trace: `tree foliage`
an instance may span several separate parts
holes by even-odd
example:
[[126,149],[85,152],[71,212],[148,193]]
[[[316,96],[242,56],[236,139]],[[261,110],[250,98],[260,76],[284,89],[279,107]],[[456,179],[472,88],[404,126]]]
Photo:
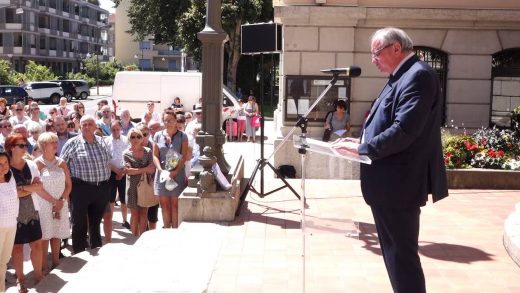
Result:
[[49,67],[42,65],[39,64],[31,60],[29,60],[25,68],[25,73],[21,74],[23,79],[25,82],[32,81],[41,81],[52,80],[57,79],[57,77],[52,71]]
[[[166,44],[183,49],[189,55],[200,61],[201,57],[201,44],[197,37],[197,33],[203,30],[205,25],[206,5],[206,0],[125,0],[131,2],[128,11],[131,28],[128,33],[133,34],[136,40],[143,40],[146,36],[153,35],[156,43]],[[273,18],[272,0],[222,0],[222,27],[230,38],[225,45],[226,65],[226,79],[229,86],[235,87],[236,77],[236,72],[240,55],[241,25],[246,23],[267,22]],[[116,6],[123,0],[115,0]]]
[[109,81],[114,79],[117,72],[123,70],[123,66],[116,60],[107,62],[101,62],[97,60],[95,56],[91,56],[91,57],[84,60],[84,64],[85,70],[86,75],[92,79],[96,79],[96,75],[100,80]]
[[13,75],[12,66],[10,62],[6,60],[0,59],[0,84],[3,85],[10,84],[14,84],[17,82],[13,79]]

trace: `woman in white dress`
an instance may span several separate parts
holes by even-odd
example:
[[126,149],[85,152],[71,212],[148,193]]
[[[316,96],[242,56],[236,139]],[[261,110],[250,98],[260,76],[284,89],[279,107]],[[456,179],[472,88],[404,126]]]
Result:
[[9,262],[14,244],[17,226],[17,219],[19,208],[19,201],[17,193],[16,182],[14,177],[10,170],[9,161],[9,156],[5,151],[0,151],[0,292],[5,292],[5,279],[7,267],[7,263]]
[[49,132],[45,132],[38,137],[38,144],[43,153],[42,156],[38,157],[35,161],[40,172],[41,180],[43,184],[43,191],[39,193],[40,220],[42,231],[42,266],[45,273],[49,271],[47,256],[50,241],[52,260],[52,268],[56,267],[59,263],[59,256],[61,240],[70,237],[70,227],[68,201],[71,188],[71,183],[70,174],[67,165],[62,159],[55,156],[57,151],[58,139],[56,134]]

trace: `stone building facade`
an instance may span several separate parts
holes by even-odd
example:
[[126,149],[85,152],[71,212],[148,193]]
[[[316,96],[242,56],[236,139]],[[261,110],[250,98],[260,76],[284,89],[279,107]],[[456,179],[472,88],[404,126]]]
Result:
[[76,72],[80,70],[82,60],[89,54],[99,54],[99,61],[108,61],[111,52],[107,49],[110,45],[107,36],[107,30],[109,30],[108,11],[84,0],[30,0],[24,1],[0,0],[0,58],[10,61],[13,69],[19,72],[24,72],[28,61],[32,60],[49,67],[56,73],[62,75],[68,72]]
[[[400,27],[410,34],[418,51],[438,72],[441,78],[445,95],[444,108],[444,123],[449,127],[475,129],[493,124],[507,124],[508,114],[513,108],[520,105],[520,71],[514,66],[519,64],[520,36],[520,1],[492,1],[478,0],[468,1],[444,0],[416,1],[400,0],[394,1],[372,0],[361,1],[347,0],[274,0],[275,22],[283,25],[283,51],[281,55],[279,105],[275,120],[281,135],[276,142],[293,127],[295,114],[303,111],[324,88],[330,77],[320,73],[320,69],[349,66],[354,64],[362,68],[362,75],[333,89],[326,99],[346,98],[349,103],[351,119],[355,135],[359,130],[364,118],[372,103],[387,80],[371,62],[370,37],[375,30],[388,26]],[[310,137],[321,137],[323,120],[328,104],[323,104],[311,113],[309,132]],[[287,144],[275,157],[275,165],[287,164],[299,166],[297,153]],[[307,98],[297,104],[304,109],[296,109],[291,92],[293,80],[306,79],[304,94],[298,94],[299,99]],[[337,169],[350,168],[339,164],[327,173],[317,168],[316,172],[309,170],[311,178],[337,177]],[[515,60],[499,61],[503,54]],[[351,171],[341,178],[355,178]],[[324,159],[315,155],[316,163]]]

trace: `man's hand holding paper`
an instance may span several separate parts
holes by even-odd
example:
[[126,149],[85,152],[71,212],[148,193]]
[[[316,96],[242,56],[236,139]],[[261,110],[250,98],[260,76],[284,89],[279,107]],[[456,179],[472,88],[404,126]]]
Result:
[[342,138],[344,139],[339,139],[331,143],[331,149],[341,155],[353,156],[359,156],[358,152],[359,140],[360,139],[354,138]]

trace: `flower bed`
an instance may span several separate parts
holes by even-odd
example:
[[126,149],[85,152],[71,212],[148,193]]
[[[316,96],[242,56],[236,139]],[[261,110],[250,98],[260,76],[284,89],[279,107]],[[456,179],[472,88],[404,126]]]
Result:
[[463,135],[452,135],[443,130],[443,151],[445,163],[448,169],[482,168],[487,169],[510,170],[520,170],[520,137],[517,131],[506,129],[501,130],[496,128],[486,129],[482,128],[471,135],[461,134]]
[[520,137],[518,131],[508,130],[502,130],[495,128],[490,129],[481,129],[470,135],[464,134],[452,135],[443,130],[443,151],[447,172],[449,188],[484,189],[520,189]]

